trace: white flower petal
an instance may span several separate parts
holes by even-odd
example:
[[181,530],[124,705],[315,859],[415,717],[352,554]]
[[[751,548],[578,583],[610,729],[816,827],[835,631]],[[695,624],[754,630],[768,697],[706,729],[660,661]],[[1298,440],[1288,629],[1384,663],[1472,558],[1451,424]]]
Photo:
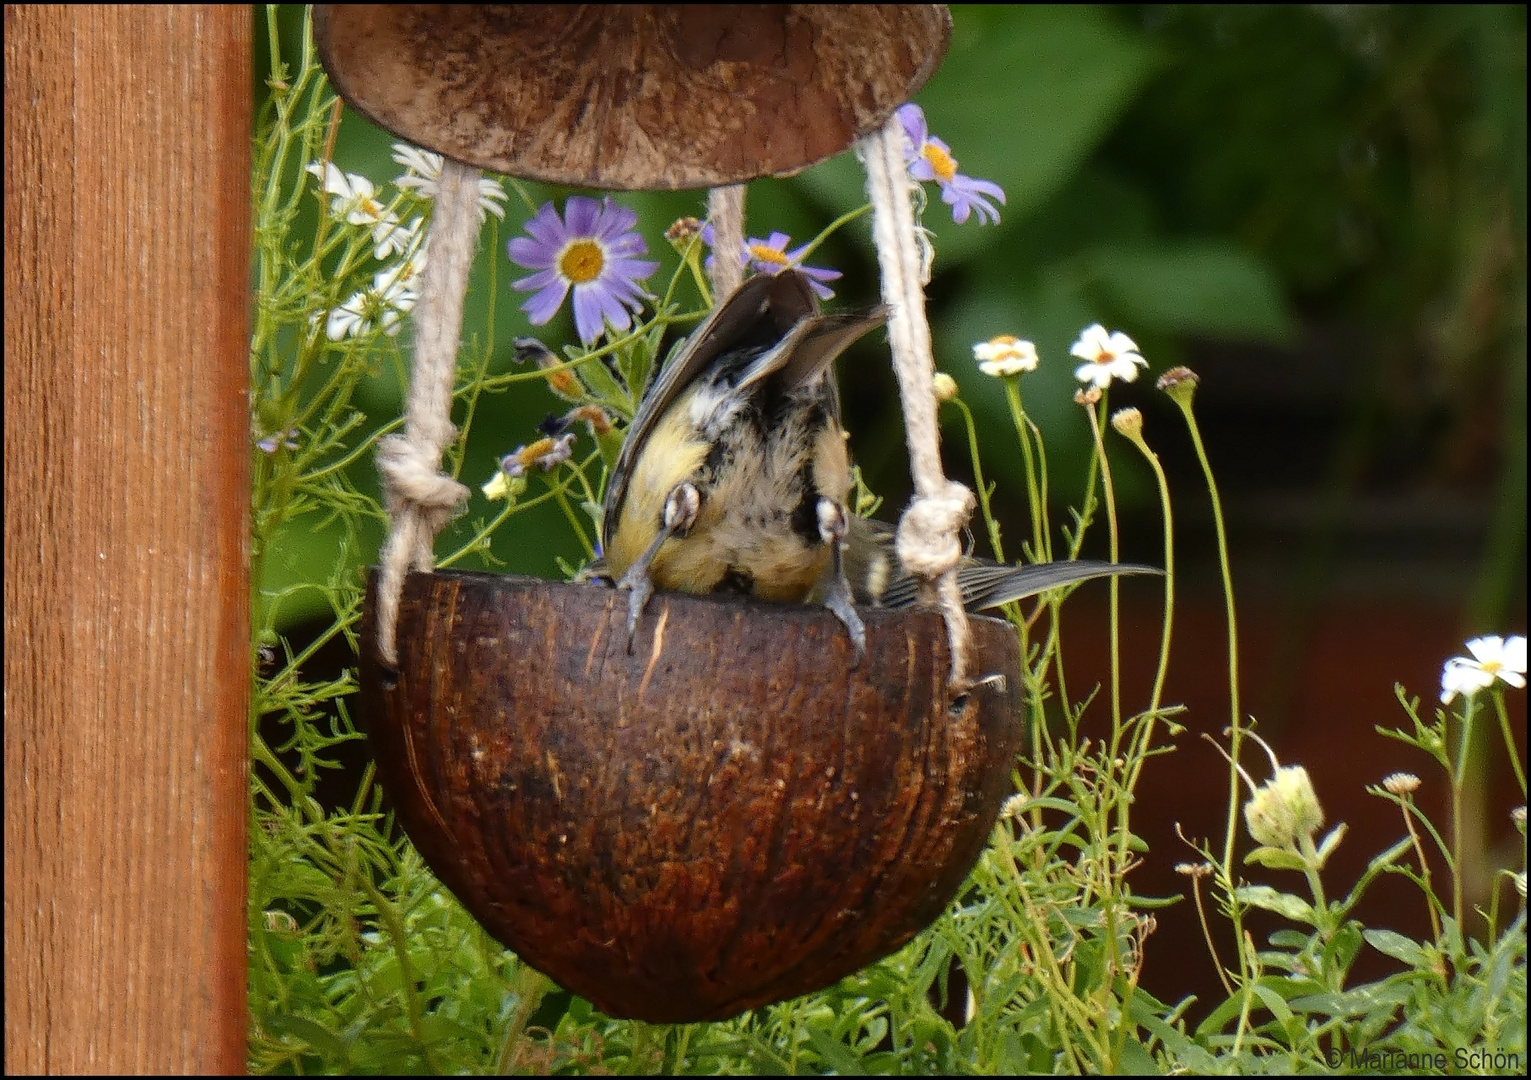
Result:
[[1104,327],[1098,323],[1090,326],[1081,332],[1080,336],[1071,347],[1070,354],[1081,359],[1094,363],[1099,361],[1103,353],[1109,352],[1109,340]]
[[1007,335],[1001,335],[984,342],[976,343],[973,347],[974,357],[980,361],[980,369],[983,373],[998,377],[1007,377],[1036,370],[1039,360],[1034,343]]
[[331,162],[325,162],[321,163],[316,161],[305,167],[307,171],[322,181],[322,188],[325,193],[345,198],[349,198],[351,194],[351,189],[343,173]]
[[1467,649],[1480,664],[1499,664],[1503,651],[1504,643],[1501,637],[1495,635],[1476,638],[1466,642]]
[[1090,384],[1099,389],[1106,389],[1112,380],[1110,365],[1091,362],[1077,366],[1075,373],[1075,377],[1082,382]]
[[395,162],[428,181],[436,181],[439,177],[443,162],[441,155],[404,143],[394,143],[391,157]]
[[1473,695],[1492,686],[1496,680],[1517,688],[1525,687],[1525,636],[1517,635],[1506,640],[1496,635],[1487,635],[1467,641],[1466,646],[1472,657],[1453,657],[1447,660],[1442,671],[1442,704],[1449,704],[1458,694]]
[[1122,332],[1117,331],[1111,333],[1106,343],[1107,350],[1115,354],[1134,353],[1138,352],[1138,347],[1132,339]]
[[482,223],[486,212],[495,216],[499,219],[504,220],[505,208],[499,204],[509,198],[497,179],[482,178],[479,182],[479,194],[477,203],[480,213],[480,222]]

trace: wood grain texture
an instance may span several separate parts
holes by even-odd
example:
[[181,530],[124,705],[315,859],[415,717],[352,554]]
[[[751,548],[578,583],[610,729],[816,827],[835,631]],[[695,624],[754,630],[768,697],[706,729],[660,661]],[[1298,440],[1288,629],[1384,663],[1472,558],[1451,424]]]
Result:
[[824,608],[657,593],[647,607],[631,653],[626,649],[626,594],[610,588],[557,584],[524,577],[441,572],[408,575],[400,608],[396,678],[376,658],[371,597],[363,626],[362,717],[399,820],[426,861],[484,928],[534,966],[612,1015],[661,1022],[714,1020],[822,988],[898,949],[942,912],[983,850],[1006,795],[1022,730],[1019,639],[1006,622],[975,616],[973,668],[1007,675],[951,698],[946,628],[938,612],[866,608],[867,654],[857,669],[845,627]]
[[245,832],[249,625],[247,583],[249,417],[247,399],[251,10],[247,7],[6,7],[5,12],[5,880],[6,1070],[14,1072],[242,1072],[245,1056]]

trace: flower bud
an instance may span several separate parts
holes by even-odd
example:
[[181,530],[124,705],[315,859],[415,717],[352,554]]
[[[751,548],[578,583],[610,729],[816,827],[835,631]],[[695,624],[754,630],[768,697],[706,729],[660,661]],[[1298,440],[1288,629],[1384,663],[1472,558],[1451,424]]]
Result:
[[1324,816],[1311,781],[1305,769],[1300,766],[1279,767],[1272,778],[1259,788],[1244,808],[1246,823],[1251,836],[1261,845],[1283,849],[1295,849],[1299,838],[1309,837],[1323,825]]
[[1116,431],[1125,437],[1136,441],[1141,438],[1143,419],[1140,410],[1134,407],[1127,407],[1119,410],[1111,416],[1111,422]]
[[1190,406],[1199,382],[1199,377],[1190,367],[1178,366],[1164,372],[1157,381],[1156,387],[1166,393],[1184,409]]
[[668,227],[664,234],[666,240],[679,252],[684,253],[693,238],[702,233],[703,223],[695,217],[684,217],[677,220]]

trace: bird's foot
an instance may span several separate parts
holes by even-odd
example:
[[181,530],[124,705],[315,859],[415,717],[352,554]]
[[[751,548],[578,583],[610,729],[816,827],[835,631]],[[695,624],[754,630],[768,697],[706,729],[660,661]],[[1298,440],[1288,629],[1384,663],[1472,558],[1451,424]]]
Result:
[[824,606],[836,615],[848,630],[854,649],[853,669],[860,666],[866,651],[866,634],[864,625],[855,608],[852,591],[846,576],[843,554],[848,527],[848,515],[844,506],[827,498],[820,498],[817,508],[820,535],[831,547],[833,562],[833,579],[824,598]]

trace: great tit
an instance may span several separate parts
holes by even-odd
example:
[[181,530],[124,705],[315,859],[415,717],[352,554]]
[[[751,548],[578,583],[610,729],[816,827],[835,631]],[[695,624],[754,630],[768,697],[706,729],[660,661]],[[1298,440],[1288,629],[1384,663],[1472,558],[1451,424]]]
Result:
[[[851,637],[858,663],[865,650],[865,633],[856,605],[911,606],[916,603],[916,581],[897,559],[891,525],[854,517],[847,510],[852,472],[831,368],[846,347],[886,321],[887,308],[821,315],[807,277],[791,269],[749,279],[714,310],[665,366],[639,404],[608,483],[603,512],[604,567],[596,570],[629,592],[629,650],[642,612],[655,588],[695,594],[734,593],[771,601],[823,603],[842,620]],[[1155,571],[1146,567],[1083,561],[1013,567],[968,556],[957,572],[965,606],[974,611],[1102,575]]]

